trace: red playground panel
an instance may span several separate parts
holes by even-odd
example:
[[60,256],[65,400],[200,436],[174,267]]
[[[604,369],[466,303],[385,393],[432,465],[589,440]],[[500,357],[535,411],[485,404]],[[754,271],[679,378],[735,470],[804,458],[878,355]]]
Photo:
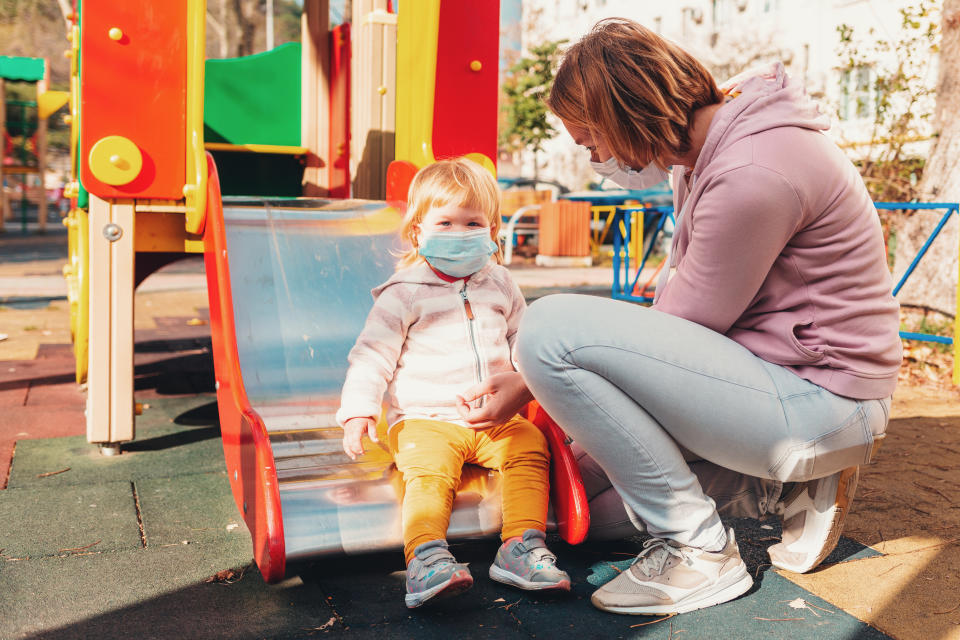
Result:
[[[83,5],[81,48],[82,68],[80,90],[80,178],[86,190],[102,198],[137,198],[182,199],[186,173],[186,148],[187,0],[175,0],[164,4],[162,9],[138,2],[92,3]],[[127,140],[130,144],[112,145],[118,138]],[[109,143],[97,147],[105,138]]]

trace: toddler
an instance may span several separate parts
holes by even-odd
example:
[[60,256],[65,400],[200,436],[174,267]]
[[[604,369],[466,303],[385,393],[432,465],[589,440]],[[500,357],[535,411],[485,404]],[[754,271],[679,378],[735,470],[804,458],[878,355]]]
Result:
[[474,583],[466,564],[457,563],[445,540],[454,497],[464,462],[498,470],[502,478],[502,544],[488,573],[492,579],[527,590],[570,590],[570,580],[545,545],[545,521],[547,516],[549,453],[545,438],[534,424],[518,416],[492,428],[471,429],[457,411],[458,394],[490,376],[513,370],[512,349],[526,302],[507,269],[500,265],[500,251],[496,239],[500,225],[499,194],[495,180],[485,169],[466,159],[439,161],[418,171],[412,182],[401,234],[411,247],[400,259],[397,272],[373,291],[374,305],[351,352],[337,420],[344,430],[343,449],[352,459],[363,453],[362,436],[377,442],[376,427],[386,393],[389,449],[403,478],[402,527],[407,570],[405,603],[416,608],[435,598],[463,592]]

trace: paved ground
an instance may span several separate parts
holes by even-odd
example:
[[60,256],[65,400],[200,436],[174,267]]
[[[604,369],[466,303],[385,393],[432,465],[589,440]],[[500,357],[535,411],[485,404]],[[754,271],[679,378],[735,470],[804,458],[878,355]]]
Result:
[[[253,563],[249,537],[229,494],[219,437],[201,263],[189,260],[151,277],[137,295],[136,398],[144,408],[137,422],[137,438],[120,457],[102,457],[83,437],[83,393],[74,382],[66,304],[53,279],[65,259],[65,236],[54,232],[42,238],[0,235],[0,333],[9,336],[0,342],[0,592],[0,638],[303,638],[330,635],[352,638],[380,637],[787,638],[960,638],[960,536],[960,415],[954,391],[907,389],[898,395],[887,443],[878,464],[866,469],[845,539],[825,567],[807,576],[781,575],[769,567],[765,548],[779,537],[777,522],[732,522],[757,586],[733,603],[664,620],[607,615],[589,606],[589,593],[637,552],[638,540],[573,547],[552,543],[576,583],[572,595],[539,598],[491,582],[485,575],[496,541],[458,545],[457,556],[471,563],[477,586],[465,596],[425,611],[408,612],[402,604],[403,579],[401,554],[331,559],[300,567],[283,584],[265,585]],[[600,270],[546,276],[517,264],[515,272],[529,297],[569,287],[601,295],[607,282]]]

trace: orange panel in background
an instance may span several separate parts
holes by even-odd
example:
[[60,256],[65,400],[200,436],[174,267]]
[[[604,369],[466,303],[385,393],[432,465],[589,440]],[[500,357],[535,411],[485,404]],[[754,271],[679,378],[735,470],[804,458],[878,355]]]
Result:
[[562,257],[584,257],[590,255],[590,202],[561,201],[542,203],[539,218],[539,240],[538,251],[540,255]]
[[82,4],[80,109],[81,117],[79,166],[81,181],[88,191],[103,198],[147,198],[180,199],[185,181],[186,134],[185,127],[187,52],[187,0],[172,0],[162,3],[146,1],[111,2],[103,0],[85,0]]

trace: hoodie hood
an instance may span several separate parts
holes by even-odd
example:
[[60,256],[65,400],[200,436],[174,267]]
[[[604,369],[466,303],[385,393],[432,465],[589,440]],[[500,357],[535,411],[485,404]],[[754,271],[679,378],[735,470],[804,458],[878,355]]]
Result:
[[801,84],[791,82],[781,62],[776,63],[746,71],[732,78],[720,86],[721,91],[727,98],[727,102],[715,115],[694,169],[696,175],[709,164],[722,148],[753,134],[780,127],[797,127],[822,131],[829,129],[829,119],[806,94]]

